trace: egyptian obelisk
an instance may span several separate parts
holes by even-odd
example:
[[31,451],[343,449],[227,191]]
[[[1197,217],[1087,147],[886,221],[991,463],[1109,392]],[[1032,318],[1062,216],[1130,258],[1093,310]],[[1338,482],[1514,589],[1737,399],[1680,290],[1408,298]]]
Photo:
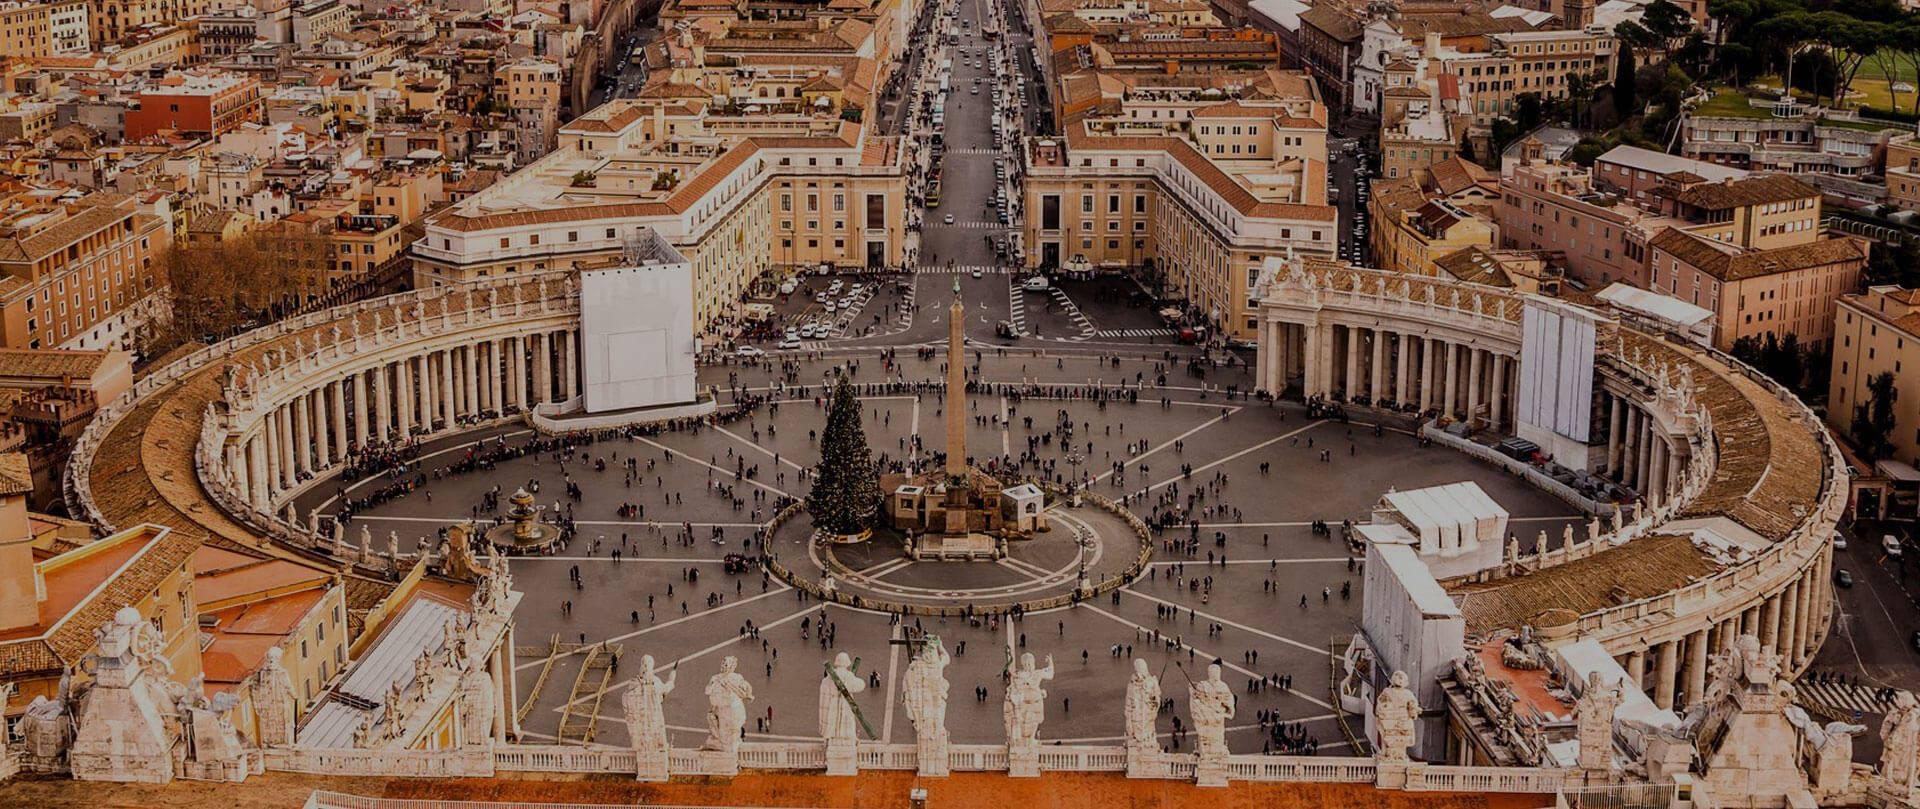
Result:
[[946,431],[946,472],[949,479],[963,479],[966,474],[967,457],[965,446],[965,373],[964,336],[965,318],[960,283],[956,276],[953,286],[954,297],[949,309],[949,342],[947,350],[947,389],[945,421]]

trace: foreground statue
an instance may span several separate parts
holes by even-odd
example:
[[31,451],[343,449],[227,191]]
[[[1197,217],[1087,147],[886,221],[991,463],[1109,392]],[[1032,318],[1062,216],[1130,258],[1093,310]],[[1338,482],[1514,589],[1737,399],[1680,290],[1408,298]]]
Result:
[[1576,706],[1576,738],[1579,744],[1577,762],[1580,768],[1590,773],[1603,774],[1610,772],[1613,765],[1613,727],[1616,710],[1625,699],[1618,683],[1611,686],[1602,683],[1600,672],[1589,672],[1586,686]]
[[1009,776],[1014,777],[1036,777],[1039,772],[1037,731],[1044,718],[1045,691],[1041,684],[1054,678],[1054,662],[1049,654],[1045,669],[1036,668],[1034,654],[1025,653],[1020,656],[1019,667],[1012,673],[1004,698],[1004,722],[1008,740],[1009,758]]
[[928,635],[906,668],[903,700],[907,716],[914,724],[918,753],[918,771],[921,776],[944,776],[949,774],[949,734],[944,725],[950,684],[943,672],[952,660],[937,636]]
[[1196,780],[1200,786],[1227,786],[1227,763],[1228,751],[1225,739],[1226,725],[1235,712],[1235,697],[1231,688],[1221,680],[1222,669],[1219,664],[1208,665],[1206,679],[1190,684],[1190,703],[1196,735],[1198,757]]
[[1126,728],[1126,743],[1130,756],[1137,752],[1154,752],[1159,750],[1155,725],[1162,697],[1159,679],[1149,672],[1146,660],[1135,658],[1133,662],[1133,673],[1129,681],[1124,704],[1124,712]]
[[663,708],[664,697],[674,689],[677,671],[670,671],[664,683],[654,672],[654,659],[649,655],[643,655],[640,661],[640,671],[629,682],[621,701],[632,747],[636,756],[638,781],[668,781],[668,740]]
[[1880,768],[1881,776],[1896,790],[1907,794],[1916,787],[1918,763],[1915,756],[1920,754],[1920,702],[1912,693],[1901,691],[1897,695],[1893,706],[1884,717],[1880,733],[1883,746]]
[[827,775],[851,775],[857,773],[857,735],[861,721],[852,695],[864,691],[867,683],[853,671],[853,660],[845,653],[838,653],[822,678],[819,690],[818,728],[827,745]]
[[730,756],[736,756],[746,720],[745,703],[754,699],[752,687],[743,676],[737,673],[738,662],[735,656],[726,656],[721,663],[721,672],[710,678],[704,692],[708,699],[708,721],[709,737],[702,746],[703,750],[720,752]]
[[1374,717],[1378,740],[1377,760],[1384,762],[1407,762],[1409,758],[1408,750],[1417,742],[1417,721],[1421,710],[1416,697],[1408,687],[1409,679],[1405,671],[1396,671],[1391,675],[1389,687],[1381,691],[1376,701]]

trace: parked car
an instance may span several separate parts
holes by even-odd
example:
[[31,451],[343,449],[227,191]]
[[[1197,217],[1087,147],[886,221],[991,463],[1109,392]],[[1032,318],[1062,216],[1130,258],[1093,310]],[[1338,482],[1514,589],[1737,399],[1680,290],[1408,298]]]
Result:
[[765,351],[754,346],[748,345],[742,345],[736,349],[735,354],[740,357],[746,358],[765,357]]
[[800,348],[801,344],[800,340],[794,337],[790,337],[781,340],[776,345],[777,348],[783,350],[792,350]]
[[1844,569],[1836,569],[1834,573],[1834,580],[1837,587],[1844,588],[1851,588],[1853,584],[1853,578],[1848,570]]
[[1043,275],[1035,275],[1030,277],[1024,282],[1023,286],[1026,290],[1035,291],[1039,291],[1046,290],[1049,286],[1048,279]]
[[1890,535],[1883,535],[1881,546],[1884,552],[1890,557],[1897,559],[1902,556],[1902,546],[1898,539],[1894,536]]

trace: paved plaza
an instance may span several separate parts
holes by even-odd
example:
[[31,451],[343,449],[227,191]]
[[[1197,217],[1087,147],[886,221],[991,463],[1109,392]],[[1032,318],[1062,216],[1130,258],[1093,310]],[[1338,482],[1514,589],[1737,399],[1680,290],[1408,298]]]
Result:
[[[1170,509],[1183,515],[1178,525],[1152,535],[1153,559],[1145,575],[1118,592],[1072,608],[1028,613],[1021,620],[906,618],[955,650],[949,723],[957,743],[1001,741],[1001,675],[1010,651],[1053,655],[1056,673],[1040,738],[1050,742],[1117,742],[1129,656],[1145,658],[1163,677],[1176,714],[1184,716],[1185,682],[1217,657],[1242,695],[1229,741],[1237,753],[1267,749],[1261,714],[1297,723],[1329,753],[1341,752],[1347,740],[1332,719],[1328,645],[1351,636],[1360,615],[1359,576],[1337,526],[1343,520],[1363,521],[1381,492],[1467,480],[1479,482],[1513,517],[1525,545],[1542,530],[1558,535],[1573,509],[1497,470],[1446,449],[1422,447],[1399,426],[1310,420],[1300,408],[1222,393],[1248,384],[1240,368],[1204,367],[1204,376],[1144,345],[1132,354],[970,350],[976,385],[1039,384],[1026,397],[979,393],[967,397],[970,454],[976,465],[1018,463],[1021,473],[1062,480],[1078,476],[1145,519]],[[912,739],[897,693],[905,662],[892,615],[822,604],[757,571],[728,575],[721,564],[726,553],[758,554],[750,539],[784,498],[803,498],[825,414],[821,382],[834,367],[853,367],[857,383],[922,382],[939,378],[940,364],[904,348],[891,371],[873,350],[785,358],[783,370],[740,365],[703,368],[703,383],[774,398],[750,417],[698,431],[599,440],[574,452],[530,454],[485,470],[433,479],[421,490],[362,511],[353,519],[379,539],[396,532],[405,547],[453,522],[475,517],[483,492],[536,486],[545,513],[570,513],[579,533],[558,555],[515,559],[516,583],[527,595],[516,614],[519,700],[533,700],[522,726],[533,740],[555,735],[584,654],[562,652],[535,691],[551,641],[618,644],[627,662],[612,676],[616,688],[642,653],[682,674],[667,708],[677,745],[697,745],[705,735],[703,685],[725,656],[736,656],[755,689],[749,738],[779,741],[812,737],[820,666],[833,652],[848,651],[877,682],[860,700],[877,739]],[[895,547],[840,549],[844,561],[876,579],[960,604],[992,601],[977,589],[1022,588],[1077,564],[1071,538],[1049,534],[1015,556],[1025,562],[904,562]],[[876,458],[906,463],[938,451],[944,395],[899,388],[862,396],[864,428]],[[473,434],[424,448],[421,469],[428,474],[461,458],[476,441],[522,445],[533,437],[518,427]],[[616,697],[599,702],[595,742],[625,744]],[[1121,383],[1137,401],[1089,402],[1081,385]],[[337,512],[338,490],[330,486],[302,505]],[[1092,565],[1103,573],[1126,566],[1111,547]],[[387,483],[379,478],[356,485],[349,496],[361,497]],[[1122,526],[1112,517],[1094,525],[1105,537]],[[1255,684],[1291,677],[1291,690]],[[582,490],[577,502],[565,495],[568,480]],[[1328,535],[1312,531],[1315,519],[1334,526]],[[591,713],[593,689],[574,710]]]

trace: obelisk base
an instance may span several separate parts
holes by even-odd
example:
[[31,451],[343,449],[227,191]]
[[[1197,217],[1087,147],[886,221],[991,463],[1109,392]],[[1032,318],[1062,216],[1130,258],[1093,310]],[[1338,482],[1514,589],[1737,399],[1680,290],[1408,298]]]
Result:
[[1008,744],[1008,777],[1027,778],[1038,777],[1040,773],[1038,752],[1040,747],[1035,739],[1022,742],[1016,742]]
[[636,750],[636,780],[644,782],[665,782],[670,780],[668,761],[668,750]]
[[917,743],[917,756],[918,774],[923,777],[944,777],[950,775],[950,763],[949,740],[944,733],[937,736],[919,739]]
[[858,775],[858,760],[857,745],[853,740],[839,741],[830,740],[827,745],[826,756],[826,775],[849,776]]
[[1197,787],[1228,787],[1228,763],[1225,755],[1200,755],[1197,761],[1195,774]]

